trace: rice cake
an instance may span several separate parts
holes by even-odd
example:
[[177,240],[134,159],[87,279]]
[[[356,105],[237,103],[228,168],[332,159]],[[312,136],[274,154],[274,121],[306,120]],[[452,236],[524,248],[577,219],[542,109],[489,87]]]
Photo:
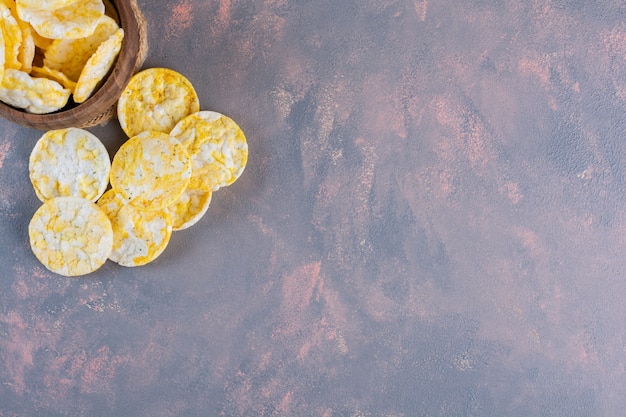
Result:
[[123,29],[119,28],[116,32],[100,45],[96,51],[89,59],[82,70],[73,93],[73,98],[76,103],[81,103],[88,99],[101,81],[105,78],[116,59],[121,49],[124,33]]
[[187,117],[179,122],[170,133],[183,144],[189,153],[192,161],[192,177],[189,184],[190,188],[208,191],[215,191],[220,188],[231,184],[238,179],[247,164],[248,148],[244,133],[232,119],[219,113],[210,111],[201,111]]
[[21,32],[22,38],[18,51],[18,59],[21,65],[21,70],[25,72],[30,73],[33,63],[35,57],[36,49],[31,27],[28,23],[19,20],[18,23]]
[[72,80],[77,81],[85,65],[91,56],[97,51],[98,47],[119,29],[119,26],[115,20],[105,15],[100,20],[93,34],[84,38],[74,39],[56,39],[45,49],[44,60],[45,66],[62,72]]
[[[19,44],[17,57],[21,67],[15,67],[15,69],[20,69],[26,72],[30,72],[35,54],[35,45],[30,24],[21,20],[17,13],[15,0],[0,0],[0,7],[3,11],[5,7],[9,9],[13,18],[16,22],[20,32],[21,32],[21,36]],[[15,25],[12,25],[12,30],[16,29]],[[2,16],[6,13],[2,12]]]
[[191,176],[191,162],[188,154],[183,145],[177,140],[162,132],[147,131],[131,138],[122,145],[116,153],[112,162],[110,180],[112,188],[128,203],[141,209],[160,210],[174,203],[182,194],[187,187]]
[[0,87],[0,100],[17,108],[23,109],[30,113],[39,114],[50,113],[58,110],[62,108],[66,105],[72,90],[65,88],[57,82],[46,78],[33,78],[28,73],[10,68],[6,68]]
[[172,217],[167,209],[148,211],[139,209],[127,204],[111,189],[106,192],[98,202],[98,206],[105,212],[111,221],[113,232],[113,248],[109,258],[120,265],[128,267],[142,266],[154,260],[164,251],[168,244],[172,233]]
[[36,211],[29,224],[29,235],[31,248],[36,257],[46,268],[55,273],[66,276],[78,276],[88,274],[100,268],[110,256],[113,246],[113,229],[110,221],[104,212],[94,203],[78,197],[59,197],[47,201]]
[[47,78],[55,81],[62,85],[64,88],[68,89],[73,92],[77,83],[67,77],[63,72],[52,69],[45,66],[41,67],[33,66],[31,70],[30,75],[37,78]]
[[178,231],[186,229],[197,223],[202,218],[209,208],[212,197],[212,192],[208,191],[194,190],[187,188],[175,203],[168,207],[168,209],[172,217],[172,223],[173,231]]
[[46,38],[55,39],[74,39],[86,37],[93,34],[100,20],[105,13],[105,7],[102,0],[78,0],[77,2],[54,10],[38,9],[29,8],[22,3],[16,3],[18,15],[22,20],[31,24],[38,34]]
[[22,7],[27,8],[38,10],[48,10],[50,11],[64,7],[69,6],[77,2],[79,0],[19,0],[15,1]]
[[19,59],[19,51],[22,40],[22,33],[16,19],[13,15],[9,7],[4,2],[0,2],[0,27],[4,40],[5,68],[21,69],[21,63]]
[[111,164],[107,150],[102,143],[96,136],[85,130],[71,127],[70,128],[47,131],[34,146],[29,159],[29,171],[32,184],[39,199],[43,201],[62,196],[72,196],[84,198],[93,202],[97,201],[108,187]]
[[117,112],[120,125],[126,134],[131,137],[145,131],[157,131],[167,133],[183,118],[199,110],[199,100],[195,90],[189,80],[179,73],[173,70],[165,68],[149,68],[134,75],[122,93],[118,102]]

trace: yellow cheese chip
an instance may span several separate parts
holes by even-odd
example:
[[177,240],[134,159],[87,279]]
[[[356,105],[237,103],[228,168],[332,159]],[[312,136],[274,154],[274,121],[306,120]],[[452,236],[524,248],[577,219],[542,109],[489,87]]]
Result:
[[212,198],[212,193],[209,191],[194,190],[187,188],[175,203],[168,207],[168,209],[172,217],[172,222],[173,230],[177,231],[186,229],[197,223],[204,215],[207,211]]
[[170,69],[162,68],[152,68],[141,71],[133,76],[122,93],[117,108],[120,125],[129,138],[147,130],[169,133],[176,123],[185,117],[199,110],[199,101],[196,93],[190,81],[179,73]]
[[111,260],[123,266],[131,267],[144,265],[156,259],[164,250],[169,242],[172,231],[172,218],[167,209],[150,211],[138,209],[130,205],[126,205],[122,199],[111,189],[106,192],[98,202],[98,206],[106,213],[112,224],[114,242],[112,251],[110,255]]
[[71,5],[77,2],[79,0],[16,0],[16,3],[22,7],[27,8],[38,10],[47,10],[51,11],[57,9]]
[[2,32],[4,39],[5,68],[21,69],[21,63],[19,59],[19,53],[20,45],[22,42],[22,33],[18,24],[9,7],[4,2],[0,2],[0,29]]
[[73,91],[77,83],[71,80],[63,73],[59,71],[45,67],[47,66],[41,67],[33,66],[30,73],[31,77],[46,78],[56,81],[60,84],[65,88]]
[[108,185],[111,164],[107,150],[97,137],[88,131],[74,127],[47,131],[34,146],[29,159],[29,172],[30,178],[37,195],[42,201],[61,196],[71,196],[80,197],[95,202],[104,192]]
[[18,2],[17,5],[17,11],[20,18],[24,21],[29,22],[38,34],[46,38],[55,39],[73,39],[86,37],[93,33],[105,11],[105,7],[102,0],[78,0],[77,2],[57,9],[51,10],[32,9]]
[[216,112],[208,111],[200,111],[185,118],[178,123],[171,132],[170,135],[179,140],[188,151],[192,160],[192,176],[189,187],[206,191],[214,191],[224,186],[232,184],[242,173],[247,163],[248,153],[248,147],[244,134],[238,125],[230,118]]
[[191,162],[188,154],[183,145],[177,140],[162,132],[146,131],[129,139],[119,149],[113,158],[110,179],[112,188],[127,202],[138,208],[156,210],[162,209],[172,204],[179,198],[187,187],[191,174]]
[[116,59],[121,49],[124,33],[123,29],[119,28],[118,30],[99,46],[95,53],[91,56],[85,65],[76,84],[73,97],[76,103],[81,103],[88,99],[101,81],[105,78]]
[[29,224],[29,235],[31,248],[36,257],[46,268],[55,273],[66,276],[78,276],[90,273],[101,267],[111,254],[113,246],[113,232],[111,222],[103,211],[94,203],[78,197],[59,197],[45,202],[35,213]]
[[5,71],[0,87],[0,99],[8,104],[31,113],[40,114],[53,112],[62,108],[66,105],[71,92],[69,89],[65,89],[62,85],[55,81],[45,78],[33,78],[28,74],[22,71],[8,68]]
[[83,38],[75,39],[57,39],[51,42],[49,46],[45,48],[44,61],[45,66],[62,72],[68,76],[72,81],[77,81],[85,65],[90,58],[97,50],[100,44],[105,41],[119,29],[117,22],[108,16],[104,15],[100,20],[93,34]]

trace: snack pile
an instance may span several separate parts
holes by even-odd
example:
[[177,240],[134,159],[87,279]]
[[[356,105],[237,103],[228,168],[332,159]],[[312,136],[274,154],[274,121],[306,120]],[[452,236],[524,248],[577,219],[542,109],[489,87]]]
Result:
[[207,211],[214,192],[233,183],[240,177],[247,163],[248,147],[242,129],[231,119],[214,111],[201,111],[198,97],[191,83],[181,73],[165,68],[150,68],[135,74],[122,93],[117,109],[120,125],[129,138],[118,150],[111,160],[102,142],[88,130],[72,128],[47,131],[34,146],[29,161],[30,180],[37,196],[43,203],[34,215],[29,225],[30,244],[34,254],[44,266],[53,272],[67,276],[78,276],[90,273],[101,267],[107,259],[127,267],[144,265],[156,259],[166,248],[173,231],[183,230],[197,223]]
[[103,0],[0,0],[0,100],[14,107],[36,114],[52,113],[66,106],[70,98],[76,103],[82,103],[90,97],[108,73],[120,52],[124,35],[116,20],[108,15],[115,12],[106,8]]

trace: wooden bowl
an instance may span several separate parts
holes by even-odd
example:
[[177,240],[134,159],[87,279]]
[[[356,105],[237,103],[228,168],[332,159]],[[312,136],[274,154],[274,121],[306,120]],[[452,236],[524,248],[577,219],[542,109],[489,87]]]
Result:
[[103,123],[110,119],[115,113],[115,105],[123,90],[130,79],[143,63],[147,49],[145,29],[145,23],[135,0],[110,0],[105,2],[107,8],[113,7],[112,14],[119,18],[119,24],[124,30],[124,38],[120,52],[109,74],[97,91],[93,93],[91,97],[81,104],[76,104],[70,99],[66,107],[53,113],[45,114],[32,114],[8,105],[0,101],[0,116],[22,126],[43,130],[48,130],[72,127],[88,127]]

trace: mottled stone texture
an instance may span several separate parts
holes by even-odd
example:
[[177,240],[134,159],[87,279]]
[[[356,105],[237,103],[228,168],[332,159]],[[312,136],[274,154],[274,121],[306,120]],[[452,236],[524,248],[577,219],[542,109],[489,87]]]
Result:
[[[197,88],[203,110],[222,111],[240,124],[249,140],[249,166],[235,185],[215,193],[209,213],[191,229],[175,233],[165,253],[151,265],[128,269],[109,262],[99,271],[79,280],[49,274],[36,260],[28,247],[27,224],[39,204],[28,182],[28,155],[40,133],[0,121],[0,416],[343,416],[564,416],[623,416],[626,403],[626,4],[621,0],[178,0],[156,2],[140,1],[148,22],[150,50],[145,66],[166,66],[184,73]],[[125,139],[116,121],[93,130],[113,153]]]

